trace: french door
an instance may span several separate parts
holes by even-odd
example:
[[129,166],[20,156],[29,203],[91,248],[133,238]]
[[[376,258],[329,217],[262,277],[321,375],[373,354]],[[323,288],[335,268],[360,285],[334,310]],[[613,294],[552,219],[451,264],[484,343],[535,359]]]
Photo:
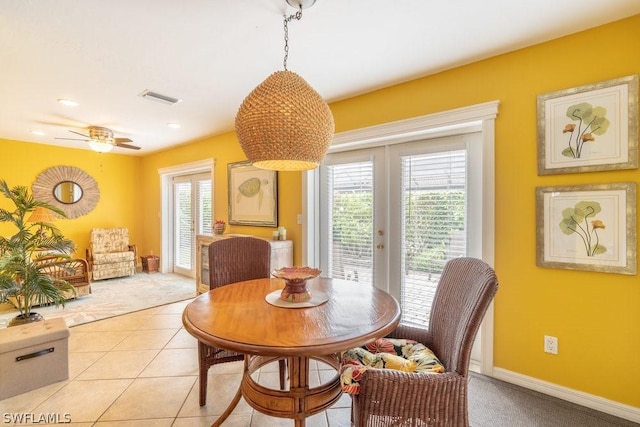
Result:
[[173,271],[177,273],[191,277],[195,277],[196,234],[210,234],[212,229],[212,186],[210,173],[198,174],[173,177]]
[[462,256],[480,256],[481,224],[473,215],[480,207],[476,196],[482,180],[476,148],[481,137],[479,132],[464,134],[326,155],[320,173],[320,261],[323,275],[350,280],[365,285],[378,287],[389,292],[400,301],[403,313],[403,323],[427,326],[434,291],[445,262],[452,258]]

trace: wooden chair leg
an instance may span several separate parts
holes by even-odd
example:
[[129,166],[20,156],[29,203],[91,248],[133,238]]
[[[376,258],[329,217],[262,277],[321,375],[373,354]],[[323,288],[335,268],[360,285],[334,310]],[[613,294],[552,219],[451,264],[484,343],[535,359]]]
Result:
[[199,406],[206,406],[207,395],[208,373],[209,366],[207,366],[206,361],[206,355],[207,351],[206,346],[202,343],[198,341],[199,367]]
[[279,362],[280,389],[283,390],[285,389],[285,385],[286,367],[286,363],[285,359],[280,359]]

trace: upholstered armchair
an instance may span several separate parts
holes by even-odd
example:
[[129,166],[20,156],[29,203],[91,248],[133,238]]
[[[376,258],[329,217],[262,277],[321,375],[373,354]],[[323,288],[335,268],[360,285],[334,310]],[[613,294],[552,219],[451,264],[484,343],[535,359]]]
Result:
[[99,280],[117,277],[132,275],[136,273],[136,268],[137,250],[135,245],[131,245],[129,241],[129,234],[127,228],[96,228],[91,230],[90,239],[90,246],[86,252],[86,258],[92,273],[93,280]]
[[379,340],[364,347],[350,350],[342,355],[341,379],[344,390],[352,395],[352,420],[355,427],[378,427],[391,425],[418,426],[464,427],[469,425],[468,414],[468,371],[472,347],[481,322],[498,288],[498,282],[493,269],[481,260],[472,258],[454,258],[446,263],[434,297],[428,329],[419,328],[401,324],[387,339]]

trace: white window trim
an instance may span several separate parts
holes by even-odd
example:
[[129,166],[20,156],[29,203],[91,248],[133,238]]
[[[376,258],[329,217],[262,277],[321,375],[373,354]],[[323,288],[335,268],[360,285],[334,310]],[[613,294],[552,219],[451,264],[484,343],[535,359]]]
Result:
[[[439,137],[478,131],[482,131],[482,253],[481,258],[490,265],[494,266],[495,252],[495,133],[495,120],[498,114],[499,101],[495,100],[488,102],[427,115],[339,133],[334,136],[329,153],[401,143],[423,138]],[[302,192],[302,265],[319,265],[319,171],[316,169],[303,173]],[[483,322],[481,332],[481,341],[482,357],[481,366],[473,366],[472,368],[487,375],[493,375],[493,304],[491,304]]]

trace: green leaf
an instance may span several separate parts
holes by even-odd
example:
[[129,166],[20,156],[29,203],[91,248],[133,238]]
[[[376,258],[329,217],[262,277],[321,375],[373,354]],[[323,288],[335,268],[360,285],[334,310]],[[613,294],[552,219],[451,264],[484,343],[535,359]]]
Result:
[[568,147],[564,149],[561,154],[566,157],[574,158],[574,151],[570,148]]
[[593,255],[597,255],[606,253],[606,247],[602,246],[604,245],[596,244],[592,249],[592,253]]
[[597,107],[594,111],[594,116],[596,117],[591,124],[591,133],[597,135],[601,135],[605,133],[608,129],[610,125],[610,121],[605,117],[606,113],[606,109],[602,107]]
[[561,230],[564,234],[569,235],[575,232],[576,225],[574,221],[569,218],[563,218],[560,223],[559,226]]
[[575,205],[575,209],[576,215],[579,215],[581,219],[580,220],[584,219],[586,217],[592,217],[596,215],[602,211],[601,207],[599,203],[594,201],[581,201]]
[[583,103],[572,105],[568,108],[566,114],[571,120],[576,121],[581,119],[586,122],[589,122],[592,116],[593,106],[589,103],[583,102]]

